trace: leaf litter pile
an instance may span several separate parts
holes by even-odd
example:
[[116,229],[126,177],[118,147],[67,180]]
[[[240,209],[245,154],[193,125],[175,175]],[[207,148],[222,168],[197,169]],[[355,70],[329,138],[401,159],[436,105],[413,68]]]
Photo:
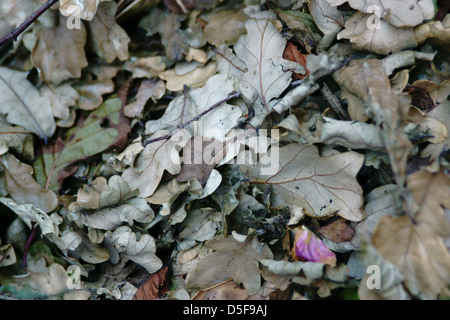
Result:
[[[450,157],[449,148],[450,100],[450,17],[446,0],[280,0],[261,3],[251,0],[115,0],[60,0],[12,42],[0,47],[0,299],[441,299],[450,297]],[[0,36],[10,33],[44,4],[37,0],[13,0],[0,2]]]

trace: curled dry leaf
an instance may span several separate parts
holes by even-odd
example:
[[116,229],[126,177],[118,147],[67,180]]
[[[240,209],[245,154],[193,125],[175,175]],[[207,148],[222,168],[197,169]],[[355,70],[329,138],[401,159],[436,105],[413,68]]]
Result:
[[110,1],[112,0],[61,0],[59,9],[63,16],[74,16],[80,18],[84,20],[92,20],[95,16],[98,7],[101,2]]
[[105,236],[112,244],[117,251],[126,258],[127,258],[139,264],[143,267],[150,273],[154,273],[162,267],[162,261],[155,255],[156,249],[154,238],[148,234],[133,233],[128,226],[122,226],[112,231],[107,231]]
[[47,213],[52,211],[58,207],[58,200],[55,194],[51,191],[42,189],[32,176],[33,168],[30,166],[21,162],[11,154],[8,153],[1,156],[0,166],[1,165],[5,173],[6,181],[6,188],[11,196],[17,204],[31,204]]

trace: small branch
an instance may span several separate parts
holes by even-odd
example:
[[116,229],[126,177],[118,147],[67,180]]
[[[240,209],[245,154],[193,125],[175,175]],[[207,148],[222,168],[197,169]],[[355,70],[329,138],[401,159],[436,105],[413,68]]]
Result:
[[326,84],[324,83],[322,89],[321,87],[321,91],[324,96],[330,104],[333,109],[341,120],[352,120],[349,116],[345,111],[336,97],[330,90]]
[[36,11],[26,20],[18,27],[13,31],[12,32],[1,39],[0,40],[0,47],[10,42],[11,41],[16,41],[19,35],[22,33],[34,22],[51,7],[60,0],[48,0],[47,2]]
[[159,141],[166,140],[170,139],[174,134],[183,129],[193,122],[198,120],[205,115],[222,104],[223,103],[235,98],[239,97],[241,94],[240,92],[234,92],[232,93],[231,93],[225,98],[219,101],[207,109],[202,112],[198,115],[182,125],[169,134],[156,138],[144,141],[142,144],[143,147],[145,147],[149,144]]

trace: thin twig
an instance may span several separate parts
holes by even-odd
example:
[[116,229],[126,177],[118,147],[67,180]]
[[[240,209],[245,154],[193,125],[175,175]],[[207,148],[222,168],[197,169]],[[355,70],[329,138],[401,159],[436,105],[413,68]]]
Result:
[[28,18],[18,27],[13,31],[1,39],[0,40],[0,47],[10,42],[11,41],[16,41],[19,35],[22,33],[34,22],[51,7],[57,2],[60,0],[49,0]]
[[343,108],[339,101],[336,97],[330,90],[326,84],[324,83],[322,89],[321,87],[321,91],[324,96],[330,104],[333,109],[341,120],[351,120],[351,119],[347,113]]
[[231,93],[225,98],[212,105],[212,106],[205,110],[195,117],[180,126],[172,132],[166,135],[156,138],[143,141],[142,146],[145,147],[149,144],[164,140],[167,140],[171,138],[174,134],[183,129],[189,125],[193,122],[198,120],[205,115],[222,104],[223,103],[235,98],[239,97],[241,94],[240,92],[235,92]]

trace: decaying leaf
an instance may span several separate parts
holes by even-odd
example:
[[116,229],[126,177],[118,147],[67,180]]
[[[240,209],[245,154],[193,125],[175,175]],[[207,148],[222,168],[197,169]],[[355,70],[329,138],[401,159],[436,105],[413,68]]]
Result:
[[[72,174],[73,170],[65,169],[70,165],[78,161],[99,153],[107,149],[116,144],[121,144],[126,138],[130,128],[128,121],[121,113],[122,104],[119,99],[115,98],[106,101],[97,109],[89,114],[87,118],[82,118],[77,122],[77,126],[70,129],[66,134],[65,140],[59,136],[53,145],[45,146],[43,155],[38,160],[34,162],[34,169],[40,172],[42,176],[36,178],[41,185],[46,185],[48,179],[49,190],[58,190],[59,186],[63,179]],[[106,123],[107,127],[103,127]]]
[[282,53],[279,49],[285,47],[286,41],[270,21],[264,19],[260,20],[250,19],[245,24],[248,34],[241,37],[234,46],[234,50],[239,58],[245,62],[248,69],[242,76],[240,86],[242,93],[248,100],[252,102],[256,113],[268,113],[272,110],[271,100],[278,97],[286,89],[290,82],[291,78],[291,73],[290,69],[294,69],[298,72],[304,73],[304,69],[298,64],[282,59]]
[[53,135],[56,128],[52,113],[51,105],[49,99],[45,97],[41,97],[38,90],[27,80],[27,74],[24,72],[17,71],[0,66],[0,90],[1,94],[0,103],[0,113],[7,115],[6,119],[9,123],[20,125],[32,132],[45,139]]
[[143,267],[150,273],[154,273],[162,267],[162,262],[155,254],[156,248],[154,239],[151,235],[147,234],[134,233],[128,226],[122,226],[112,231],[108,231],[105,235],[109,240],[117,251],[125,257],[139,264]]
[[90,44],[95,53],[97,54],[107,62],[110,63],[116,58],[123,61],[129,59],[128,46],[130,39],[127,34],[116,22],[114,17],[117,10],[117,6],[115,2],[107,1],[109,2],[100,3],[97,9],[97,13],[93,19],[87,23],[87,27],[91,34],[90,40]]
[[257,265],[257,260],[262,259],[272,259],[272,253],[268,247],[259,243],[256,237],[249,237],[243,242],[238,242],[232,237],[226,237],[220,236],[207,242],[207,246],[211,252],[197,263],[188,274],[186,280],[187,287],[194,288],[204,289],[220,283],[231,278],[238,284],[242,283],[249,294],[256,294],[259,290],[261,285],[260,276]]
[[9,153],[1,156],[0,164],[5,172],[6,180],[6,186],[9,193],[16,202],[18,204],[32,204],[47,213],[53,211],[58,205],[58,201],[56,195],[51,191],[42,189],[32,176],[33,168],[30,166],[21,162]]
[[79,78],[81,75],[81,70],[88,65],[84,49],[87,37],[86,29],[82,23],[80,29],[67,29],[67,18],[59,15],[55,27],[49,27],[42,25],[36,28],[36,33],[37,41],[32,51],[31,58],[33,63],[41,72],[41,76],[44,81],[55,84],[59,84],[65,80],[73,78]]
[[407,216],[403,216],[395,218],[388,216],[381,218],[372,239],[372,243],[382,257],[397,267],[404,278],[405,285],[413,295],[421,297],[435,298],[439,295],[448,295],[450,280],[450,256],[442,238],[450,233],[450,226],[444,215],[442,207],[450,207],[448,195],[450,191],[450,181],[442,171],[434,173],[424,170],[414,173],[408,177],[408,185],[411,189],[414,197],[420,208],[413,221]]
[[157,272],[152,274],[143,282],[134,295],[133,300],[151,300],[160,299],[168,289],[167,287],[166,276],[169,267],[165,267]]
[[[306,215],[314,217],[325,217],[337,214],[346,219],[353,221],[359,221],[362,217],[361,207],[362,203],[362,190],[355,178],[363,162],[363,157],[355,152],[348,152],[327,157],[321,157],[316,147],[312,145],[293,143],[272,152],[272,156],[278,151],[279,159],[272,159],[268,156],[263,156],[257,165],[252,167],[244,166],[243,170],[249,178],[251,183],[271,185],[274,193],[274,204],[302,207]],[[263,170],[267,170],[267,165],[276,166],[277,170],[265,175]]]

